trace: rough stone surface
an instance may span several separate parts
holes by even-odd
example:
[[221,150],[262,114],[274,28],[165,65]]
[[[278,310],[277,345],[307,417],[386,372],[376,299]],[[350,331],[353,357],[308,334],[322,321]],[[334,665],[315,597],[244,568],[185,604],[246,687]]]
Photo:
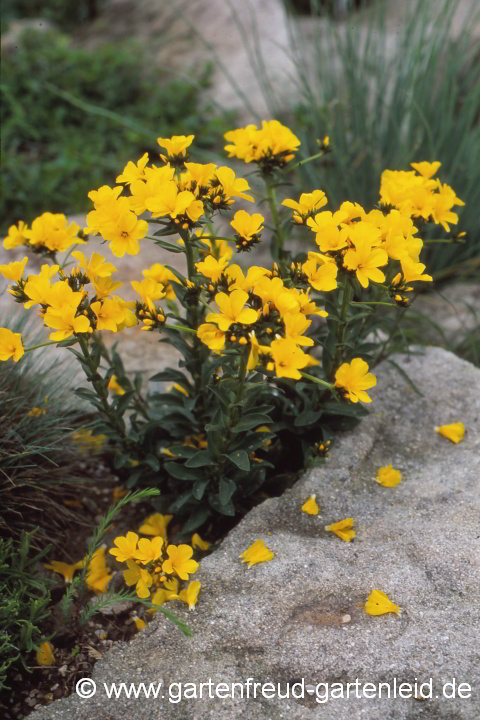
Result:
[[[336,720],[476,720],[480,715],[479,587],[480,469],[480,370],[443,350],[428,347],[423,355],[396,357],[397,364],[413,379],[422,396],[416,393],[402,375],[387,363],[378,368],[371,413],[356,430],[341,435],[327,464],[310,471],[282,498],[270,499],[250,512],[199,569],[202,593],[195,613],[174,608],[193,630],[193,638],[185,638],[173,625],[158,617],[128,645],[117,645],[94,667],[97,695],[86,701],[74,695],[32,715],[32,720],[164,720],[247,720],[311,719]],[[336,699],[322,705],[307,693],[305,699],[239,699],[205,699],[169,703],[168,684],[209,682],[280,682],[283,695],[287,684],[304,678],[305,684],[360,682],[433,682],[433,699]],[[106,699],[102,682],[157,682],[165,683],[165,699]],[[362,605],[373,588],[382,590],[403,609],[402,615],[367,616]],[[259,537],[277,554],[275,560],[246,569],[238,555]],[[357,539],[347,544],[323,529],[325,525],[349,516],[357,519]],[[405,479],[397,488],[383,488],[374,481],[376,468],[391,463],[403,471]],[[469,432],[458,446],[435,433],[434,426],[462,420]],[[441,687],[454,678],[473,687],[471,698],[444,700]],[[300,512],[300,505],[315,492],[322,511],[316,518]]]

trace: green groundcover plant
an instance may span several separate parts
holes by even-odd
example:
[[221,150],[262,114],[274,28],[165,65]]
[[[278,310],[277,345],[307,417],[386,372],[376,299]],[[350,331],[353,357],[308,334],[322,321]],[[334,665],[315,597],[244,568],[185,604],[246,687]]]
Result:
[[102,45],[93,52],[76,47],[68,36],[56,31],[41,32],[30,30],[20,36],[18,48],[2,58],[1,101],[0,115],[2,126],[1,142],[2,160],[0,212],[3,230],[20,219],[29,221],[43,211],[78,213],[88,209],[87,191],[112,180],[119,165],[123,166],[132,155],[154,149],[154,133],[191,132],[198,127],[200,148],[211,147],[220,129],[225,128],[224,116],[198,106],[200,90],[208,83],[209,71],[205,68],[196,75],[196,83],[174,80],[147,62],[143,48],[127,43]]
[[[125,166],[114,187],[104,186],[88,194],[93,203],[85,233],[60,214],[44,213],[28,227],[22,222],[11,227],[3,245],[40,253],[47,260],[39,274],[26,274],[27,258],[0,267],[15,302],[37,309],[50,333],[48,344],[68,349],[78,360],[92,389],[78,388],[75,394],[91,403],[98,420],[92,442],[105,441],[128,488],[149,487],[161,490],[155,508],[175,515],[185,535],[210,523],[241,515],[259,495],[266,482],[288,466],[288,458],[294,456],[302,467],[323,458],[338,428],[353,427],[365,413],[376,378],[371,369],[397,347],[392,340],[399,313],[417,288],[432,281],[420,259],[426,227],[435,224],[438,240],[448,240],[450,225],[459,222],[453,207],[464,205],[452,188],[436,178],[441,163],[419,162],[408,171],[384,170],[380,179],[379,206],[369,209],[347,201],[334,213],[324,209],[329,200],[321,188],[277,203],[277,189],[296,166],[324,157],[332,149],[326,136],[316,156],[297,160],[301,140],[288,128],[275,120],[225,133],[228,154],[252,167],[264,190],[256,192],[257,202],[266,204],[270,217],[241,209],[233,213],[236,201],[256,202],[248,181],[228,166],[191,162],[189,155],[194,135],[159,138],[161,165],[151,164],[148,154]],[[133,379],[126,375],[119,353],[105,349],[102,332],[127,332],[137,324],[180,352],[181,362],[150,377],[152,391],[144,391],[139,375]],[[145,242],[186,256],[187,274],[155,262],[132,285],[139,299],[129,302],[119,296],[114,264],[97,253],[87,254],[89,236],[100,234],[115,257],[138,254]],[[25,347],[21,334],[0,328],[0,361],[18,361],[37,346]],[[257,245],[270,246],[272,263],[242,269],[233,259],[233,250],[242,258]],[[232,230],[214,230],[223,215]],[[293,240],[302,244],[302,252],[292,255]],[[147,211],[153,235],[142,216]],[[171,388],[159,389],[158,383],[172,383]]]

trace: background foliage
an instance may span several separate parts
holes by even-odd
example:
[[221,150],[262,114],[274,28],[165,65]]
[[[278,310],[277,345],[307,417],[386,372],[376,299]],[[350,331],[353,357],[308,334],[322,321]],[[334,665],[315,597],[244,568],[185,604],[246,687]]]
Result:
[[213,118],[211,108],[199,109],[199,88],[208,83],[209,69],[203,68],[196,87],[186,82],[166,80],[159,70],[148,67],[143,48],[133,45],[105,45],[92,52],[75,48],[68,36],[55,31],[41,33],[32,30],[24,33],[17,51],[3,59],[1,90],[2,166],[0,211],[3,230],[20,219],[28,222],[46,210],[53,212],[76,213],[92,208],[86,193],[106,183],[113,184],[119,171],[129,159],[139,157],[146,151],[159,154],[155,137],[194,133],[201,148],[209,147],[222,130],[225,120]]

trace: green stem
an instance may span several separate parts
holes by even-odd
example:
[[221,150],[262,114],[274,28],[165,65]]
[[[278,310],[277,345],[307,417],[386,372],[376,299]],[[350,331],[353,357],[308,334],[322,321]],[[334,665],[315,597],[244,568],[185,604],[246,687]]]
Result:
[[329,389],[333,390],[335,386],[332,384],[320,379],[302,371],[299,371],[302,376],[303,377],[323,386]]
[[347,324],[348,308],[352,298],[352,289],[350,285],[348,276],[345,275],[343,283],[343,295],[340,316],[340,321],[337,325],[336,338],[337,344],[336,348],[335,363],[333,374],[334,377],[336,370],[340,367],[343,353],[343,346],[345,339],[345,335]]
[[351,301],[351,304],[360,305],[360,306],[377,305],[382,305],[392,307],[396,307],[396,303],[390,303],[379,301],[368,301],[364,302],[356,301]]
[[272,255],[275,261],[279,262],[281,264],[283,256],[284,242],[284,235],[281,226],[280,218],[278,213],[276,191],[273,182],[269,179],[265,179],[268,195],[268,201],[275,228],[274,241],[275,239]]
[[196,330],[182,325],[165,325],[166,330],[167,329],[175,329],[185,331],[191,333],[196,334]]
[[69,249],[59,269],[62,270],[65,268],[67,261],[69,258],[71,254],[79,245],[80,244],[75,244]]
[[27,348],[24,349],[25,354],[26,353],[37,349],[40,348],[52,345],[56,345],[58,341],[50,341]]
[[321,157],[325,154],[325,150],[323,149],[317,153],[302,160],[291,166],[287,166],[290,171],[302,166],[305,164]]
[[89,373],[86,378],[92,385],[96,394],[100,401],[105,415],[110,425],[122,439],[127,446],[131,444],[127,439],[124,423],[109,403],[108,389],[103,379],[98,372],[88,349],[88,341],[81,335],[77,336]]

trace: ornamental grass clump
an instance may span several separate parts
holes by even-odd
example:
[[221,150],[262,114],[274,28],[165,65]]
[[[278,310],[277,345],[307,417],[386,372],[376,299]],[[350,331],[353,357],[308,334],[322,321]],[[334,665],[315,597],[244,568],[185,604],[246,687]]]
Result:
[[[39,311],[52,343],[75,354],[92,388],[75,391],[90,402],[98,414],[96,432],[104,435],[118,471],[130,489],[137,485],[159,488],[155,509],[174,514],[184,536],[218,517],[244,513],[267,486],[271,493],[277,476],[295,459],[297,469],[325,457],[337,428],[352,427],[365,412],[377,380],[371,369],[390,352],[388,335],[377,342],[377,329],[396,326],[396,312],[410,302],[416,288],[432,280],[420,258],[423,246],[421,227],[433,222],[446,230],[459,219],[453,208],[464,204],[451,188],[435,177],[440,163],[417,163],[409,170],[383,172],[378,206],[371,209],[346,201],[333,213],[321,188],[278,201],[276,192],[295,167],[333,151],[327,137],[314,157],[299,160],[300,142],[292,131],[274,120],[226,132],[228,154],[246,163],[266,189],[260,192],[230,167],[192,162],[193,135],[158,139],[161,157],[152,164],[148,155],[127,164],[114,187],[104,186],[88,193],[93,204],[84,232],[66,222],[65,216],[46,213],[27,227],[23,224],[11,227],[3,245],[42,254],[47,261],[38,273],[27,274],[27,259],[0,267],[14,301]],[[150,381],[174,383],[168,390],[147,392],[126,374],[118,351],[106,349],[101,332],[125,333],[137,325],[181,353],[180,365],[156,373]],[[138,254],[147,242],[185,257],[187,274],[157,262],[143,270],[143,277],[131,282],[138,300],[129,302],[119,294],[122,283],[116,280],[114,258],[87,251],[90,238],[99,234],[115,257]],[[21,335],[4,328],[0,336],[0,358],[19,362],[26,351]],[[242,259],[256,247],[270,246],[271,263],[246,266],[234,261],[233,254]],[[228,220],[232,232],[215,229],[220,216]],[[303,250],[293,254],[294,241]],[[236,209],[241,200],[247,209]]]

